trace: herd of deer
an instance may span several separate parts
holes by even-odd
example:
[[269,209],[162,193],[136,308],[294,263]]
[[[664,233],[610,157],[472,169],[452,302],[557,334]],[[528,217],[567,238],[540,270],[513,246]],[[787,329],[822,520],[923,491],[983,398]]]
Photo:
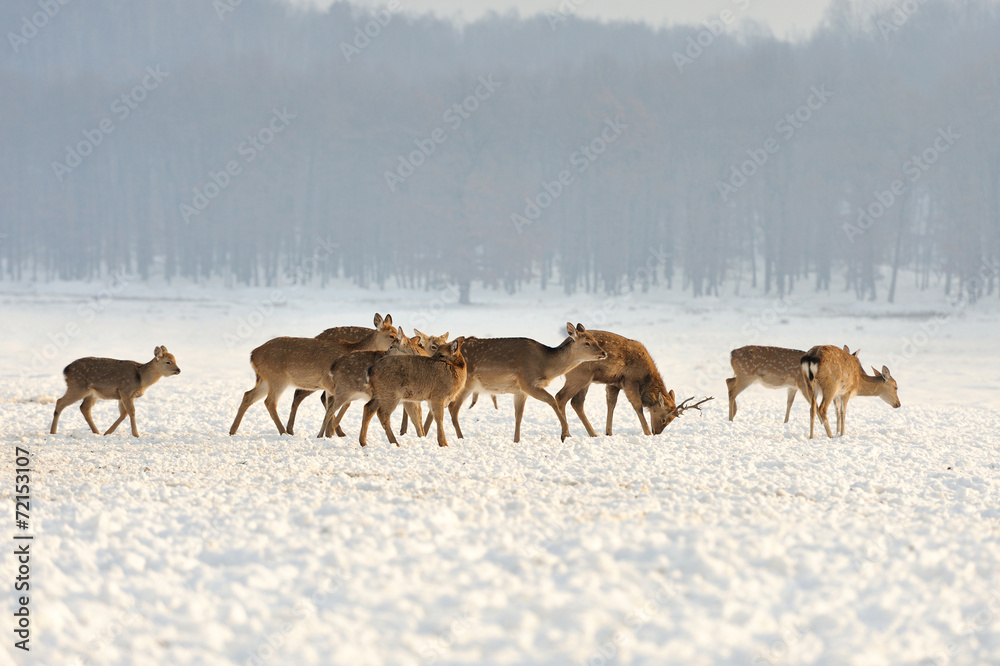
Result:
[[[564,408],[569,401],[591,438],[597,436],[583,409],[591,383],[606,385],[607,412],[605,434],[611,436],[613,413],[621,390],[634,409],[645,435],[660,434],[673,419],[709,400],[676,402],[673,390],[668,391],[647,349],[640,343],[606,331],[587,330],[580,324],[566,323],[567,339],[557,347],[549,347],[529,338],[492,338],[429,336],[416,330],[410,338],[393,326],[391,316],[374,315],[374,328],[351,326],[327,329],[314,338],[278,337],[251,351],[250,360],[256,375],[255,386],[245,393],[229,433],[235,435],[248,408],[262,399],[280,434],[292,434],[297,408],[308,395],[320,390],[326,411],[318,437],[344,436],[340,423],[352,400],[366,400],[358,442],[365,447],[368,425],[376,414],[390,442],[398,445],[390,424],[390,416],[401,403],[404,409],[400,434],[406,433],[408,419],[421,438],[435,421],[438,445],[447,446],[443,421],[447,406],[457,438],[464,437],[458,420],[459,409],[471,393],[474,406],[480,394],[490,394],[496,407],[496,394],[513,394],[515,417],[514,441],[518,443],[524,407],[529,396],[550,405],[559,419],[562,441],[570,435]],[[827,345],[805,351],[751,345],[731,351],[731,362],[735,377],[727,379],[730,422],[737,412],[736,397],[753,383],[788,390],[786,424],[796,392],[801,391],[810,402],[810,439],[813,435],[817,412],[830,438],[833,434],[826,415],[831,403],[835,406],[838,434],[844,435],[847,402],[856,395],[877,396],[898,409],[897,384],[886,367],[867,376],[855,352]],[[162,377],[180,374],[175,357],[160,345],[148,363],[89,357],[75,360],[63,370],[68,390],[56,403],[50,432],[55,435],[60,412],[81,399],[80,409],[93,432],[98,433],[90,409],[98,399],[118,400],[120,417],[104,434],[111,434],[128,415],[133,436],[138,437],[133,400]],[[278,400],[288,386],[297,388],[286,426],[277,413]],[[559,376],[566,376],[564,385],[554,397],[545,388]],[[427,402],[431,412],[424,422],[420,404]]]

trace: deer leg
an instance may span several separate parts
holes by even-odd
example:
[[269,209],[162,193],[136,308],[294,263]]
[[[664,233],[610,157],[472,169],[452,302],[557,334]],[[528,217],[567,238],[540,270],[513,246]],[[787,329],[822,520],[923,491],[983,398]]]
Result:
[[640,390],[637,384],[635,385],[626,385],[625,390],[626,397],[636,413],[642,427],[644,435],[650,435],[652,434],[643,412],[643,408]]
[[340,430],[339,425],[343,417],[350,406],[350,402],[344,403],[336,417],[331,424],[329,424],[325,433],[325,437],[331,437],[334,430]]
[[497,397],[495,394],[491,394],[490,396],[492,400],[492,404],[493,404],[495,410],[498,410],[498,406]]
[[444,401],[435,401],[430,404],[431,412],[435,420],[437,431],[437,441],[440,447],[448,447],[444,430],[444,413]]
[[797,388],[793,387],[788,389],[787,400],[786,413],[784,423],[786,423],[789,421],[790,413],[791,408],[797,392]]
[[[326,408],[323,421],[320,429],[317,438],[329,438],[332,433],[331,423],[333,423],[337,408],[343,406],[340,402],[336,400],[334,394],[327,397],[325,402]],[[342,414],[346,409],[341,412]]]
[[390,417],[396,406],[396,403],[390,406],[380,404],[376,411],[378,418],[382,425],[388,440],[391,444],[395,444],[398,448],[399,444],[394,435],[391,425]]
[[378,407],[378,402],[374,397],[365,404],[359,436],[359,442],[362,447],[367,445],[366,439],[368,426]]
[[479,393],[475,392],[473,393],[472,394],[472,400],[469,406],[470,411],[475,405],[478,401],[479,397]]
[[[453,426],[455,430],[458,439],[464,438],[458,419],[458,415],[461,407],[465,399],[471,391],[464,389],[448,404],[448,409],[450,413]],[[433,417],[432,410],[428,415],[424,425],[424,429],[425,433],[429,432],[430,423]]]
[[555,398],[544,389],[536,386],[526,386],[524,389],[528,395],[548,404],[553,408],[559,420],[561,428],[561,441],[565,441],[565,439],[571,436],[569,432],[568,425],[564,412],[558,404]]
[[518,443],[520,438],[520,427],[527,396],[524,393],[521,392],[514,394],[515,429],[513,442]]
[[[57,434],[57,427],[59,416],[64,409],[82,398],[86,399],[87,394],[86,390],[77,390],[67,387],[67,391],[62,397],[57,400],[54,411],[53,418],[50,429],[50,434]],[[94,432],[98,432],[95,428]]]
[[[828,410],[830,405],[833,400],[824,392],[823,400],[818,409],[820,419],[824,426],[829,438],[833,437],[832,431],[828,419]],[[828,393],[832,394],[833,390]]]
[[249,407],[256,402],[262,399],[266,394],[268,390],[268,385],[259,374],[255,386],[250,390],[246,392],[230,430],[230,436],[235,435],[239,427],[243,417]]
[[130,420],[130,424],[133,437],[137,438],[140,436],[137,429],[135,414],[135,409],[133,397],[129,395],[121,394],[121,402],[127,411]]
[[408,411],[404,408],[403,414],[402,416],[400,432],[399,431],[400,436],[405,435],[407,430],[408,424]]
[[736,401],[737,396],[754,383],[753,379],[738,375],[734,377],[726,379],[729,399],[729,420],[733,421],[738,409]]
[[99,431],[92,418],[91,410],[93,406],[97,401],[97,397],[91,395],[84,398],[81,404],[80,410],[93,433],[99,434]]
[[841,401],[838,422],[838,432],[840,436],[844,436],[846,429],[846,409],[848,402],[848,398],[845,396]]
[[[295,389],[290,412],[285,430],[290,435],[294,434],[293,429],[294,424],[298,408],[304,399],[313,393],[314,391],[302,389]],[[326,402],[325,396],[321,396],[325,406]]]
[[575,394],[570,402],[579,419],[586,429],[589,436],[596,437],[597,435],[586,415],[584,409],[585,402],[590,386],[586,386]]
[[606,388],[607,416],[606,421],[606,435],[611,437],[612,433],[613,414],[616,406],[619,395],[620,389],[619,387],[608,384]]
[[285,384],[270,386],[264,401],[265,406],[276,426],[280,435],[286,434],[286,431],[277,411],[277,405],[285,388]]
[[422,425],[423,419],[421,403],[417,402],[405,402],[403,405],[403,415],[405,419],[408,413],[418,437],[423,437],[427,434]]
[[127,410],[122,401],[120,399],[118,403],[120,412],[119,417],[104,434],[106,436],[112,434],[122,422],[123,422],[127,415]]

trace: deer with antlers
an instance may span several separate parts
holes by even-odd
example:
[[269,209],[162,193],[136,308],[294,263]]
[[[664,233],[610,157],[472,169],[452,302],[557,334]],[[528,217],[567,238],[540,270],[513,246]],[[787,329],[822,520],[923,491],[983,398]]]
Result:
[[134,361],[89,357],[75,360],[64,369],[64,376],[67,386],[66,392],[56,403],[50,433],[56,434],[60,414],[66,407],[82,399],[80,410],[93,433],[100,433],[91,416],[92,406],[100,399],[117,400],[120,412],[119,417],[104,434],[108,435],[114,432],[127,416],[130,420],[131,432],[134,437],[139,437],[135,415],[134,399],[143,395],[148,388],[162,377],[173,376],[181,373],[175,358],[164,346],[156,346],[153,360],[143,364]]
[[[813,347],[800,358],[800,369],[807,390],[805,394],[810,403],[810,439],[814,438],[814,427],[817,411],[829,437],[833,435],[827,416],[830,403],[834,404],[837,420],[837,429],[840,436],[845,434],[847,404],[854,395],[879,397],[894,408],[900,408],[900,403],[897,393],[897,383],[884,364],[881,372],[872,367],[874,374],[870,376],[865,373],[856,352],[852,356],[845,345],[843,349],[829,345]],[[817,409],[816,396],[818,391],[822,393],[822,402]]]
[[[668,391],[654,362],[645,346],[638,342],[607,331],[591,330],[592,334],[607,354],[605,359],[580,365],[567,374],[565,384],[555,397],[557,402],[563,410],[567,402],[571,403],[577,415],[591,437],[597,436],[584,411],[584,404],[591,383],[606,384],[607,416],[605,434],[612,435],[613,414],[620,392],[624,390],[626,397],[636,413],[645,435],[660,434],[672,420],[684,412],[676,406],[674,390]],[[644,409],[649,411],[650,418],[648,423],[644,413]],[[687,410],[695,406],[684,406]]]

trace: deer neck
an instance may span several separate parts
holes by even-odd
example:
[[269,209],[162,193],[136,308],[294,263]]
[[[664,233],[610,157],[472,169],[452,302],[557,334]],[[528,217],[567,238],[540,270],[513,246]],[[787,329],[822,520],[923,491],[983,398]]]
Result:
[[139,365],[138,370],[140,381],[140,388],[142,392],[150,386],[156,383],[161,377],[160,373],[156,372],[155,367],[155,359],[145,364]]
[[857,396],[879,396],[886,381],[883,378],[875,376],[869,376],[861,370]]
[[566,373],[580,363],[574,360],[574,342],[571,338],[567,338],[561,345],[555,348],[549,348],[548,355],[549,364],[547,376],[556,377]]
[[648,375],[640,381],[640,397],[644,407],[650,407],[658,402],[660,394],[665,397],[667,393],[666,389],[661,377],[658,374],[654,375]]

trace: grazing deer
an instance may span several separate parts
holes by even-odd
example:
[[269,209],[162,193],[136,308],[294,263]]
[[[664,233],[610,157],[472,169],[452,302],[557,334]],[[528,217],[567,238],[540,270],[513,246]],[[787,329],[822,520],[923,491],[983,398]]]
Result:
[[[377,335],[380,329],[393,326],[391,315],[387,315],[384,321],[380,314],[376,313],[374,317],[374,328],[370,328],[358,326],[347,326],[330,328],[317,335],[315,339],[339,341],[350,343],[364,343],[371,340],[373,335]],[[293,428],[298,408],[302,401],[315,391],[296,388],[293,399],[285,431],[290,435],[294,434]],[[375,346],[364,346],[357,350],[375,350]],[[337,431],[338,436],[344,436],[343,431]],[[321,395],[325,405],[325,393]],[[376,347],[381,350],[389,347]]]
[[324,401],[326,408],[323,424],[317,437],[331,437],[335,430],[339,436],[343,436],[339,426],[344,415],[352,402],[363,398],[366,402],[371,399],[371,393],[367,378],[368,370],[384,356],[413,355],[427,356],[423,350],[400,330],[400,339],[394,342],[387,351],[362,351],[349,353],[336,360],[331,366],[329,373],[335,388],[333,395],[324,393]]
[[[624,390],[626,397],[636,412],[645,435],[661,433],[670,422],[681,414],[677,411],[674,392],[666,390],[664,382],[648,351],[641,343],[610,332],[591,330],[590,332],[606,353],[606,358],[589,363],[581,364],[566,375],[565,386],[556,394],[556,401],[564,413],[566,402],[570,401],[577,415],[591,437],[597,436],[584,411],[584,404],[589,387],[593,382],[605,384],[607,404],[606,435],[611,435],[613,414],[620,391]],[[651,428],[644,415],[643,408],[649,409]]]
[[55,435],[60,414],[67,407],[82,399],[80,410],[93,433],[100,433],[91,416],[91,409],[98,399],[118,400],[120,416],[104,434],[108,435],[114,432],[127,415],[130,419],[132,435],[139,438],[135,416],[134,399],[143,395],[147,389],[162,377],[172,376],[181,373],[175,358],[164,346],[156,346],[153,360],[143,364],[133,361],[88,357],[75,360],[66,367],[63,372],[67,387],[65,394],[56,402],[50,433]]
[[803,355],[800,362],[801,373],[805,381],[805,394],[810,403],[810,439],[814,438],[814,427],[817,410],[816,397],[817,390],[822,392],[822,401],[818,409],[819,415],[829,437],[833,436],[827,417],[829,405],[833,402],[837,418],[837,429],[840,436],[845,434],[847,404],[855,395],[866,396],[878,396],[894,408],[900,407],[897,391],[897,384],[885,365],[880,372],[873,367],[874,376],[870,376],[865,373],[856,352],[852,356],[845,345],[843,349],[833,346],[815,346]]
[[[370,368],[368,378],[372,397],[365,406],[359,438],[360,446],[366,446],[367,427],[372,417],[376,412],[389,441],[398,446],[398,442],[393,434],[389,417],[399,403],[404,402],[404,408],[428,400],[437,429],[437,440],[440,447],[447,446],[443,420],[444,407],[452,402],[466,384],[467,366],[461,350],[465,341],[465,337],[459,337],[446,346],[439,349],[435,357],[409,356],[385,357]],[[416,428],[420,429],[420,416],[414,413],[410,415]]]
[[251,362],[256,374],[255,386],[246,392],[230,430],[230,435],[235,435],[246,411],[251,405],[263,398],[267,409],[280,434],[286,434],[286,430],[278,416],[276,408],[281,395],[288,386],[293,386],[311,391],[322,390],[333,393],[335,389],[329,371],[334,361],[344,355],[355,351],[386,350],[399,338],[398,330],[391,325],[391,315],[383,320],[376,315],[377,330],[371,335],[359,342],[349,343],[343,341],[308,338],[278,337],[265,343],[251,352]]
[[[514,394],[515,421],[514,442],[519,442],[521,422],[527,397],[531,396],[551,406],[559,419],[563,441],[570,435],[564,411],[554,397],[545,390],[552,381],[584,363],[603,359],[608,356],[595,337],[580,324],[567,323],[566,329],[569,337],[558,347],[549,347],[529,338],[471,338],[467,340],[463,351],[468,369],[468,377],[464,388],[449,406],[452,422],[459,439],[464,438],[458,422],[458,411],[469,393]],[[428,425],[425,421],[425,432]]]

